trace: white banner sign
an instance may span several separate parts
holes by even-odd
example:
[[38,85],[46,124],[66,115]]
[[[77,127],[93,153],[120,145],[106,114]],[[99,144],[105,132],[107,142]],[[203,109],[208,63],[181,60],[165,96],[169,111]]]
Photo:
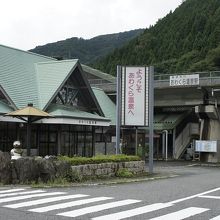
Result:
[[148,68],[146,67],[123,67],[122,72],[122,119],[121,124],[123,125],[136,126],[148,126],[148,112],[149,100],[148,96],[149,92],[149,85],[148,87],[149,79]]
[[217,152],[217,141],[202,141],[196,140],[196,142],[195,151],[200,152]]
[[170,76],[170,86],[184,86],[199,85],[199,74],[195,74],[193,75],[182,75]]

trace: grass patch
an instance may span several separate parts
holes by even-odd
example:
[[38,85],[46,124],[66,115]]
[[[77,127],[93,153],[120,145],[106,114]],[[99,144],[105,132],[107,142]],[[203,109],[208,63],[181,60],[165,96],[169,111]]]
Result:
[[31,187],[36,188],[52,187],[62,187],[71,186],[69,185],[73,184],[64,178],[56,178],[55,180],[51,180],[47,182],[46,183],[41,181],[37,182],[33,182],[31,183]]
[[50,187],[59,187],[70,186],[74,183],[80,183],[84,181],[83,177],[78,173],[74,171],[70,171],[72,172],[69,172],[62,177],[58,177],[54,179],[50,180],[46,181],[48,182],[41,181],[43,180],[39,180],[36,182],[31,182],[31,186],[35,188]]
[[119,171],[116,172],[116,177],[129,178],[135,177],[134,176],[134,174],[132,172],[125,168],[121,168],[117,170]]

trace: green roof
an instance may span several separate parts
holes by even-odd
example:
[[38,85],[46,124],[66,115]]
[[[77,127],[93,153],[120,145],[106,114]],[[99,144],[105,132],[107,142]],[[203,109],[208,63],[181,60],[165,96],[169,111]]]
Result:
[[[179,112],[181,113],[174,113],[170,114],[166,113],[156,113],[154,116],[154,129],[157,130],[169,130],[175,128],[185,116],[187,114],[185,113]],[[92,88],[97,100],[98,100],[99,104],[100,105],[105,116],[106,117],[110,119],[111,119],[111,125],[116,125],[116,106],[109,97],[105,94],[103,90],[98,88],[92,87],[94,88]]]
[[36,73],[34,64],[40,62],[50,61],[54,60],[54,59],[40,55],[12,48],[6,46],[0,45],[0,85],[1,85],[18,108],[26,107],[27,103],[33,102],[34,106],[39,107],[38,98],[38,90],[36,82]]
[[98,115],[83,111],[76,109],[74,109],[71,107],[55,104],[52,104],[48,110],[48,113],[52,115],[52,116],[61,117],[68,117],[77,118],[92,119],[108,121],[110,121],[110,119],[103,117],[102,117]]
[[64,60],[58,61],[55,59],[25,51],[20,50],[2,45],[0,45],[0,85],[5,91],[15,105],[17,109],[19,109],[27,106],[28,103],[33,103],[34,107],[44,110],[52,100],[56,94],[61,88],[70,75],[79,63],[77,59],[71,60]]
[[38,63],[36,65],[37,79],[38,85],[39,109],[44,109],[53,96],[60,88],[60,87],[64,81],[68,78],[70,73],[72,73],[73,70],[77,64],[78,60],[65,60],[61,61],[54,61]]
[[180,112],[180,113],[162,113],[155,114],[154,119],[154,129],[157,130],[170,130],[174,128],[183,120],[186,115],[186,113],[184,113]]
[[[33,103],[34,107],[45,111],[49,109],[51,113],[56,116],[96,119],[109,122],[111,120],[100,116],[98,114],[103,115],[102,111],[91,88],[84,75],[80,64],[77,59],[71,60],[64,60],[58,61],[52,58],[13,48],[2,45],[0,45],[0,87],[7,101],[13,105],[14,109],[1,102],[0,105],[0,113],[7,113],[16,109],[20,109],[26,107],[28,103]],[[57,94],[63,87],[67,80],[70,80],[79,86],[82,98],[84,104],[88,112],[85,112],[66,107],[52,107],[50,106]],[[90,112],[96,112],[96,114],[88,113]],[[96,72],[93,68],[92,72]],[[72,72],[74,76],[71,76]]]
[[111,125],[116,125],[116,107],[112,100],[108,97],[102,89],[97,88],[93,87],[92,89],[101,108],[105,116],[111,120]]
[[96,69],[94,69],[88,66],[82,64],[81,66],[82,66],[83,71],[91,74],[97,77],[108,81],[114,83],[116,82],[116,77],[115,77],[111,75],[100,71]]
[[5,103],[1,101],[0,102],[0,114],[4,113],[2,114],[8,113],[14,110],[13,108],[9,106]]

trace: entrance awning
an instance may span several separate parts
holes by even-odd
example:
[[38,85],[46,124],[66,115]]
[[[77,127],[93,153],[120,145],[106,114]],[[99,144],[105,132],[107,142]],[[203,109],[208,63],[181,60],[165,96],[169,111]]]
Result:
[[55,117],[51,118],[47,118],[36,121],[35,123],[39,123],[58,124],[67,124],[82,125],[101,126],[109,126],[110,124],[110,119],[102,117],[98,115],[83,111],[64,106],[60,105],[53,105],[48,111],[49,114]]
[[[182,120],[186,117],[188,113],[184,112],[177,113],[169,112],[163,113],[155,113],[154,118],[154,130],[156,131],[171,130],[173,129],[180,124]],[[134,127],[125,126],[121,128],[125,130],[127,129],[130,130],[136,128]],[[150,128],[146,127],[138,127],[138,130],[147,130]]]
[[183,120],[186,115],[186,113],[175,113],[171,112],[169,113],[156,113],[154,117],[154,129],[157,130],[169,130],[173,129]]

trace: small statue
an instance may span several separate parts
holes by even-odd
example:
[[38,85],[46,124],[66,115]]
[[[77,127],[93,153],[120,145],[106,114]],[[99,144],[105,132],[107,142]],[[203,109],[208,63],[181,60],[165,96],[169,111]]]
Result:
[[16,160],[22,157],[23,150],[22,150],[20,141],[14,141],[13,146],[13,148],[10,153],[11,153],[11,158],[12,160]]

